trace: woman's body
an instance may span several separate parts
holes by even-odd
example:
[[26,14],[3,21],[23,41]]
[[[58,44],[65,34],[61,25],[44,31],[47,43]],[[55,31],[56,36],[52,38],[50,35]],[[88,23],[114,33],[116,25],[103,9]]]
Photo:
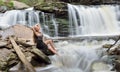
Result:
[[43,35],[40,31],[40,26],[41,25],[37,24],[32,28],[34,33],[37,38],[36,43],[37,41],[37,48],[43,49],[47,49],[47,48],[55,54],[57,54],[58,55],[56,50],[53,44],[52,40],[47,40],[43,41]]

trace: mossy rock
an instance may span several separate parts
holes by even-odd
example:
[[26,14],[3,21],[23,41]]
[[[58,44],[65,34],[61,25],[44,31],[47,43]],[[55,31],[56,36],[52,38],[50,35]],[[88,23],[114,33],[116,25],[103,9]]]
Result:
[[60,13],[61,11],[65,11],[64,7],[65,8],[67,8],[67,4],[63,2],[51,2],[49,3],[45,2],[43,3],[38,3],[38,4],[34,6],[35,10],[41,10],[41,11],[53,13],[56,12]]

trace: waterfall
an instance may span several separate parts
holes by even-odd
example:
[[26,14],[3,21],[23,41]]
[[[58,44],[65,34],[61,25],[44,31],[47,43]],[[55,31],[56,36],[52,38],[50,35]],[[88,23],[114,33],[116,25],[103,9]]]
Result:
[[[30,27],[36,24],[36,23],[40,23],[42,27],[42,31],[45,32],[43,33],[53,37],[54,36],[58,36],[58,30],[57,23],[53,14],[48,14],[40,11],[36,11],[27,9],[25,10],[11,10],[6,12],[2,14],[1,12],[0,17],[0,28],[2,28],[3,29],[16,24],[21,24],[26,25]],[[52,26],[52,30],[51,28]]]
[[78,5],[74,5],[68,4],[69,19],[70,35],[73,36],[77,35],[78,37],[78,35],[81,36],[95,36],[100,35],[98,36],[103,35],[119,35],[120,33],[120,13],[119,15],[120,10],[120,6],[118,5],[108,5],[92,6],[88,6]]
[[[13,25],[18,24],[28,25],[29,22],[29,26],[31,26],[36,23],[40,21],[36,21],[36,22],[34,21],[38,19],[35,17],[38,17],[34,14],[36,13],[32,11],[29,11],[25,10],[27,11],[23,10],[13,10],[5,12],[1,18],[0,23],[2,25],[0,25],[3,29],[5,26],[5,28]],[[28,19],[27,20],[27,18],[28,18]]]
[[[75,42],[72,39],[71,42],[67,41],[58,41],[60,42],[56,43],[56,47],[57,51],[60,56],[52,55],[54,56],[49,56],[52,62],[53,63],[49,65],[44,67],[39,68],[35,69],[38,70],[35,72],[110,72],[110,70],[105,68],[107,70],[100,69],[102,70],[94,71],[92,67],[93,65],[96,61],[100,61],[104,63],[105,64],[102,59],[103,48],[101,47],[103,44],[111,42],[112,45],[115,42],[112,40],[107,41],[101,40],[103,41],[97,40],[86,40]],[[88,7],[89,6],[76,5],[72,5],[68,4],[69,16],[69,27],[70,35],[74,36],[78,35],[82,36],[89,35],[89,36],[94,35],[110,35],[119,34],[120,14],[119,15],[120,10],[118,5],[114,6],[110,5],[92,6]],[[51,36],[55,36],[55,37],[59,35],[58,30],[58,25],[55,18],[53,14],[47,14],[43,12],[39,11],[23,10],[10,10],[12,11],[8,11],[3,14],[0,14],[0,27],[8,27],[17,24],[21,24],[26,25],[31,27],[32,26],[37,23],[40,23],[42,27],[42,31],[46,34],[50,35]],[[105,67],[102,65],[103,66],[99,66],[97,63],[98,67]],[[106,63],[107,68],[109,68],[107,65]]]
[[[20,24],[26,25],[31,27],[32,26],[37,23],[40,23],[42,27],[42,31],[46,34],[52,37],[64,36],[64,32],[66,35],[67,36],[99,36],[114,35],[118,35],[120,34],[119,30],[120,32],[120,6],[118,5],[102,5],[92,6],[78,5],[74,5],[68,4],[69,22],[68,27],[67,25],[65,26],[58,25],[59,21],[57,23],[57,21],[54,14],[41,12],[42,11],[35,11],[31,9],[21,10],[11,10],[6,12],[2,14],[0,14],[0,28],[5,28],[11,26],[11,25]],[[63,28],[67,26],[67,29]],[[65,25],[64,23],[63,25]]]
[[55,19],[54,20],[54,16],[52,16],[52,20],[54,27],[55,32],[55,36],[58,36],[58,26]]

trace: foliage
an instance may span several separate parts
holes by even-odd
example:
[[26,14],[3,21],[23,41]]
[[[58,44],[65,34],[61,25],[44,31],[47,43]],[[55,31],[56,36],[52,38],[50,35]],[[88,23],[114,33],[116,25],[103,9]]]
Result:
[[10,2],[6,5],[10,8],[12,8],[14,6],[13,2]]
[[0,0],[0,6],[7,6],[9,8],[13,8],[14,5],[12,1],[11,1],[7,3],[8,2],[3,2],[3,0]]
[[5,3],[1,0],[0,1],[0,6],[3,6],[4,4]]

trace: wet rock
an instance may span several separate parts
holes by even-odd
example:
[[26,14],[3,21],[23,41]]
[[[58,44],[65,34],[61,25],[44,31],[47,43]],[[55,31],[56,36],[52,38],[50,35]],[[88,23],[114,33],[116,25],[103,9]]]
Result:
[[115,48],[114,50],[109,51],[109,53],[107,54],[112,55],[120,55],[120,49],[119,48]]
[[107,44],[103,45],[103,48],[108,48],[112,47],[113,44]]
[[97,62],[93,64],[92,68],[92,72],[111,72],[113,71],[110,71],[110,67],[108,66],[109,65],[103,62]]

